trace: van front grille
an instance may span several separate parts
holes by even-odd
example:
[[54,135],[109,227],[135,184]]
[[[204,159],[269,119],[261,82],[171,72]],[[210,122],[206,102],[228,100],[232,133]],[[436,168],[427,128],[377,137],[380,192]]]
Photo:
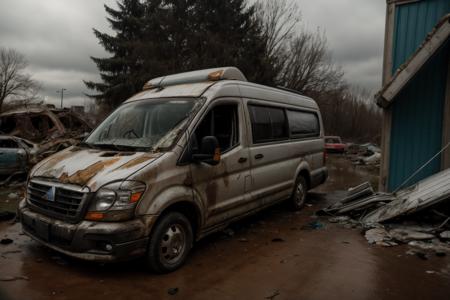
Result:
[[72,190],[63,186],[52,184],[51,182],[47,183],[30,181],[27,190],[27,199],[29,204],[36,210],[44,214],[66,221],[77,221],[80,217],[83,209],[87,194],[86,192]]

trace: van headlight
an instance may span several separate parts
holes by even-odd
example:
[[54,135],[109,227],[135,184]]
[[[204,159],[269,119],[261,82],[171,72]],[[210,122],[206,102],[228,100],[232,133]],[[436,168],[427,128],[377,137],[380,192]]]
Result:
[[146,189],[146,184],[136,181],[124,181],[122,182],[117,182],[106,185],[99,189],[92,200],[85,219],[93,221],[122,221],[131,219],[134,215],[134,209],[144,193]]

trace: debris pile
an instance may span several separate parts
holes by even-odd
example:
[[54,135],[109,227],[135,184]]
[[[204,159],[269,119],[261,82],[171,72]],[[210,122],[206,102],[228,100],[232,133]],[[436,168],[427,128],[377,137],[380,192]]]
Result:
[[360,165],[368,165],[379,166],[381,161],[381,149],[375,144],[368,143],[366,144],[351,144],[347,146],[347,157],[351,160],[353,164]]
[[16,110],[3,113],[0,116],[0,130],[3,134],[18,137],[29,140],[36,143],[43,143],[62,138],[78,138],[84,134],[92,130],[92,126],[77,113],[68,109],[29,108],[21,110]]
[[9,183],[26,174],[31,167],[42,159],[73,145],[77,144],[92,130],[92,126],[77,113],[68,109],[29,108],[21,110],[17,110],[6,112],[0,115],[0,148],[4,155],[0,159],[0,176],[7,177],[0,180],[0,185],[4,185]]
[[[450,253],[450,230],[446,229],[450,224],[450,217],[445,213],[439,212],[436,206],[441,205],[450,199],[450,168],[423,180],[408,188],[403,189],[395,193],[375,193],[368,182],[350,189],[344,199],[320,211],[319,214],[333,216],[328,220],[333,223],[362,226],[365,231],[365,236],[369,243],[384,246],[394,246],[400,244],[406,244],[424,250],[432,250],[438,253]],[[426,219],[428,224],[433,218],[433,225],[424,225],[420,217]],[[413,215],[417,216],[413,220],[409,216]],[[417,212],[422,212],[419,217]]]

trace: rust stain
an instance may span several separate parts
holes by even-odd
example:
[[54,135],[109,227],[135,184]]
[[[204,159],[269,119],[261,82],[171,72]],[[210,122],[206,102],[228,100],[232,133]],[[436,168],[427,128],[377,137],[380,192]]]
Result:
[[143,155],[131,160],[125,164],[117,168],[116,170],[119,169],[126,169],[131,168],[142,163],[149,161],[152,159],[156,158],[156,156],[152,155]]
[[59,178],[60,183],[65,183],[74,184],[82,186],[86,185],[92,178],[105,168],[112,165],[120,160],[120,158],[115,158],[108,160],[104,161],[100,161],[82,170],[78,171],[75,174],[68,176],[67,172],[63,173]]
[[221,166],[223,169],[223,170],[222,174],[225,187],[229,187],[230,180],[230,176],[231,176],[228,172],[228,170],[226,165],[222,160],[221,162]]
[[193,185],[193,181],[191,176],[189,171],[185,178],[183,182],[183,185],[189,187],[191,187]]
[[75,146],[69,151],[72,152],[77,152],[81,150],[82,150],[79,146]]
[[208,204],[209,208],[210,207],[214,206],[217,202],[217,197],[218,187],[216,181],[211,181],[207,186],[205,190],[206,195]]

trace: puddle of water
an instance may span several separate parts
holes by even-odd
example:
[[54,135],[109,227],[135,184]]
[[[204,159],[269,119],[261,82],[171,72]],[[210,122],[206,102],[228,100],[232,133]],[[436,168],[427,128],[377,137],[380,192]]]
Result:
[[[0,212],[4,211],[15,212],[17,209],[18,204],[23,197],[24,195],[24,189],[23,187],[15,188],[6,187],[2,187],[1,189],[0,187]],[[10,197],[11,194],[15,196]]]
[[379,171],[378,169],[370,166],[365,166],[353,165],[344,155],[329,155],[328,158],[327,165],[329,173],[329,176],[325,184],[322,185],[315,189],[314,192],[328,192],[345,190],[358,185],[367,181],[371,183],[375,190],[378,190]]

